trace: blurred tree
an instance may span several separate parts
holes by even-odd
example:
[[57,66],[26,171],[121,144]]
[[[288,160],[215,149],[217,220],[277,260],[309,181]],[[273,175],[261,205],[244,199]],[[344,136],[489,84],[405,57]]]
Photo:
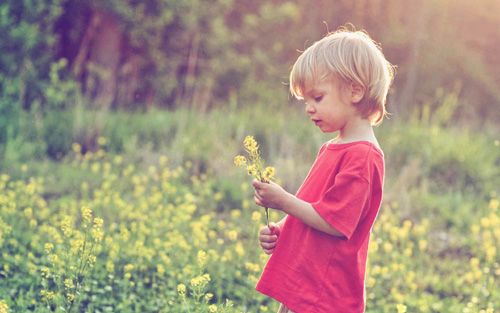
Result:
[[18,126],[19,111],[23,109],[29,110],[35,103],[42,107],[46,106],[45,95],[46,82],[50,81],[49,74],[53,56],[54,47],[58,41],[52,26],[61,13],[60,0],[42,0],[38,1],[20,0],[5,0],[0,3],[0,32],[2,36],[0,43],[0,150],[0,161],[2,160],[9,138],[17,136],[19,131]]

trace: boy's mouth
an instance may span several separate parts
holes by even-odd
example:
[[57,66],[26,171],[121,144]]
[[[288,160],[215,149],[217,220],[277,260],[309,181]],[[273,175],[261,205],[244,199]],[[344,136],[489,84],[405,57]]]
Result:
[[315,124],[316,125],[317,125],[322,121],[319,119],[312,119],[312,120]]

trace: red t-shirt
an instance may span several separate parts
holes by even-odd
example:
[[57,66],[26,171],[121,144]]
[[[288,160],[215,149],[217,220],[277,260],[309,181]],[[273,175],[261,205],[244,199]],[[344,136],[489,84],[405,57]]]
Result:
[[258,291],[281,302],[294,312],[299,313],[353,313],[364,312],[365,302],[365,291],[364,282],[368,247],[371,230],[381,204],[384,175],[384,155],[373,143],[364,141],[341,144],[326,143],[322,146],[312,167],[296,196],[312,205],[319,215],[346,237],[336,237],[312,228],[293,216],[288,215],[282,229],[274,251],[267,263],[256,287]]

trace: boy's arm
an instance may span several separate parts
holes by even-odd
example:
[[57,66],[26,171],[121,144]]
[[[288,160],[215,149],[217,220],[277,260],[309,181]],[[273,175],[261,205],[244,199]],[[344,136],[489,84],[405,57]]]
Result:
[[[281,206],[281,210],[286,213],[291,215],[299,219],[309,226],[315,229],[326,233],[335,236],[342,237],[346,237],[340,232],[334,228],[323,219],[312,206],[311,204],[298,198],[290,193],[286,193],[286,196],[284,196]],[[285,219],[281,220],[284,222]]]
[[[346,236],[334,228],[325,220],[320,216],[310,203],[302,200],[284,190],[282,187],[273,182],[268,183],[264,183],[254,180],[252,184],[256,191],[254,198],[257,205],[277,209],[298,218],[306,224],[315,229],[334,236],[344,237]],[[278,223],[284,222],[284,219]]]

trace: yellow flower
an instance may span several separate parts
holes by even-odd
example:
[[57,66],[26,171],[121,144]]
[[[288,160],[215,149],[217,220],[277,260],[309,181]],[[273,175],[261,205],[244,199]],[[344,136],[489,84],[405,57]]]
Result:
[[247,170],[249,175],[253,176],[257,175],[257,166],[254,164],[252,164],[247,166]]
[[94,226],[99,228],[103,226],[103,219],[101,218],[94,218]]
[[54,247],[55,246],[51,243],[46,243],[44,246],[45,252],[48,254],[50,254]]
[[74,287],[74,284],[72,279],[68,278],[64,280],[64,282],[65,288],[70,289]]
[[81,212],[83,218],[86,222],[90,223],[92,219],[92,210],[90,208],[86,207],[82,207]]
[[208,311],[211,313],[213,313],[217,312],[217,306],[213,304],[208,307]]
[[256,152],[258,149],[258,145],[256,141],[253,136],[246,136],[244,140],[244,147],[250,152]]
[[198,250],[197,259],[198,265],[203,268],[207,261],[207,253],[205,251],[201,250],[199,252]]
[[72,145],[72,149],[75,154],[80,154],[81,152],[81,145],[77,143],[73,143]]
[[407,307],[403,304],[397,304],[397,312],[400,313],[405,313],[407,311]]
[[8,313],[9,309],[8,305],[7,304],[4,300],[0,300],[0,313]]
[[67,299],[69,302],[73,302],[75,299],[75,294],[71,293],[67,293]]
[[61,230],[62,230],[64,235],[66,236],[70,236],[72,232],[72,222],[71,217],[67,216],[65,216],[62,221],[61,224]]
[[256,222],[260,221],[260,220],[262,216],[262,214],[258,211],[254,211],[252,214],[251,219]]
[[42,298],[44,301],[48,301],[52,300],[55,296],[54,292],[50,291],[43,289],[45,290],[41,290],[40,295],[41,293]]
[[240,167],[246,164],[247,161],[245,157],[241,155],[237,155],[234,159],[234,164],[239,167]]
[[226,233],[228,238],[232,241],[236,241],[238,236],[238,234],[236,230],[231,230]]
[[190,283],[192,287],[204,286],[204,285],[210,281],[210,277],[209,274],[205,274],[191,279]]
[[179,295],[184,296],[186,293],[186,286],[184,284],[180,284],[177,286],[177,290],[179,294]]
[[211,293],[207,293],[206,295],[205,293],[204,299],[205,297],[205,301],[207,301],[207,302],[211,300],[212,299],[214,295]]
[[269,181],[273,179],[275,175],[275,168],[273,167],[266,167],[263,172],[262,176],[265,181]]
[[489,204],[489,208],[493,210],[494,211],[498,209],[500,205],[500,203],[499,199],[493,198],[495,199],[491,199]]
[[105,145],[107,141],[105,137],[100,136],[97,140],[98,144],[101,146]]

